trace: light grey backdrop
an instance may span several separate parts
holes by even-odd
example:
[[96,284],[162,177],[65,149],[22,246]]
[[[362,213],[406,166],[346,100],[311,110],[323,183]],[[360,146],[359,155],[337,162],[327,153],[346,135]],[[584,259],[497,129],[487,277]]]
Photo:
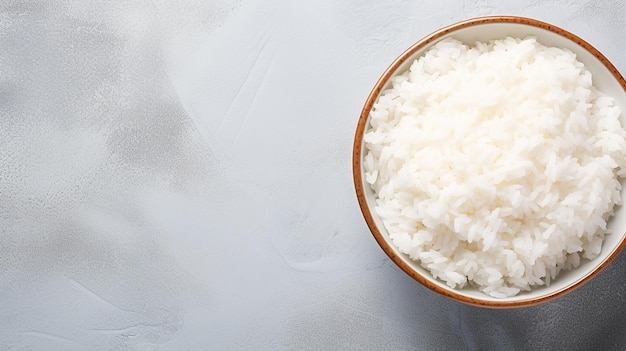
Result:
[[425,289],[394,266],[375,243],[360,214],[351,181],[351,145],[356,122],[368,92],[389,62],[415,41],[443,25],[477,15],[506,14],[530,16],[566,28],[598,47],[622,72],[626,72],[626,6],[620,1],[401,1],[291,1],[215,0],[199,1],[0,1],[0,350],[439,350],[626,349],[626,256],[621,256],[589,284],[554,302],[520,310],[487,310],[454,303]]

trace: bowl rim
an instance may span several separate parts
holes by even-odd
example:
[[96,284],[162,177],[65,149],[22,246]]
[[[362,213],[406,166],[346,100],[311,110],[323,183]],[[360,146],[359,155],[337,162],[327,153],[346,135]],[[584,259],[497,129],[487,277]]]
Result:
[[552,24],[535,19],[526,17],[505,15],[485,16],[469,18],[443,27],[424,37],[412,45],[397,57],[386,69],[374,86],[366,100],[358,121],[353,144],[352,162],[353,180],[358,202],[365,221],[376,241],[390,259],[407,274],[427,288],[439,294],[460,302],[476,306],[492,308],[512,308],[525,307],[544,303],[564,295],[583,285],[599,273],[615,259],[626,245],[626,235],[603,261],[591,271],[582,277],[558,290],[535,297],[517,300],[502,300],[484,299],[467,296],[456,292],[452,289],[446,289],[434,284],[407,264],[393,248],[387,242],[375,223],[372,212],[368,206],[363,185],[362,163],[361,158],[364,134],[371,109],[387,82],[394,74],[400,66],[416,52],[436,40],[452,32],[465,28],[484,24],[503,23],[511,23],[532,26],[547,30],[573,41],[600,61],[618,82],[624,91],[626,91],[626,81],[616,68],[600,51],[578,36],[566,30]]

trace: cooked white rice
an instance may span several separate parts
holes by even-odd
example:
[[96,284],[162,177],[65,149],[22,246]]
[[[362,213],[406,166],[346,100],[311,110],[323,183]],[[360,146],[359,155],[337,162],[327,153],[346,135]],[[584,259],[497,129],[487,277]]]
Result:
[[366,179],[377,196],[376,210],[397,247],[451,287],[460,288],[471,285],[494,297],[507,297],[554,280],[560,271],[577,267],[583,259],[593,259],[600,253],[609,218],[615,205],[620,203],[620,177],[626,173],[626,134],[619,121],[620,111],[613,99],[600,93],[592,84],[592,75],[571,51],[541,45],[532,37],[522,39],[508,38],[468,46],[454,39],[440,41],[413,63],[408,71],[392,78],[392,86],[381,94],[370,113],[370,124],[364,138],[367,153],[364,162]]

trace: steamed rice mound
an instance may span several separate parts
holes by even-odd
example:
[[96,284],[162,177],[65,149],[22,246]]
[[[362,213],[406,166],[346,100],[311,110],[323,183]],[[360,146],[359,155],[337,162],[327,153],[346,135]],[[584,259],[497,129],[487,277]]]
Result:
[[383,92],[373,107],[364,141],[367,152],[364,161],[366,180],[377,195],[376,209],[397,248],[452,288],[462,288],[471,285],[494,297],[507,297],[553,281],[561,271],[577,267],[582,260],[595,258],[600,253],[609,218],[615,205],[620,203],[620,179],[626,172],[626,134],[619,121],[620,111],[612,98],[604,95],[592,85],[592,75],[571,51],[541,45],[532,37],[522,39],[508,38],[468,46],[454,39],[441,40],[412,64],[409,70],[391,79],[391,87]]

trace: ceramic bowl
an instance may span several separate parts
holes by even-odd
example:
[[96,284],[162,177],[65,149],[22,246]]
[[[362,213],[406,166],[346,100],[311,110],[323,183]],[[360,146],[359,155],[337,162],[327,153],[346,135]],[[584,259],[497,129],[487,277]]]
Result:
[[[506,298],[493,298],[475,288],[453,289],[434,277],[418,263],[403,254],[393,245],[381,220],[374,210],[376,197],[364,179],[363,160],[366,153],[364,149],[363,136],[367,128],[370,112],[381,91],[390,86],[390,77],[407,70],[411,63],[433,45],[443,39],[452,36],[466,44],[504,38],[508,36],[521,38],[533,35],[543,45],[569,49],[577,55],[578,60],[582,61],[593,76],[593,83],[601,91],[615,98],[622,111],[622,125],[626,127],[626,82],[614,66],[594,47],[579,37],[559,27],[533,19],[513,16],[490,16],[470,19],[447,26],[436,31],[414,44],[392,62],[375,85],[366,101],[358,122],[353,147],[353,174],[356,193],[363,215],[376,241],[393,262],[410,276],[428,288],[442,295],[465,303],[487,307],[500,308],[522,307],[542,303],[564,295],[581,286],[595,276],[617,256],[626,243],[626,205],[616,209],[616,213],[609,224],[613,234],[606,236],[600,256],[590,261],[585,261],[577,268],[570,271],[561,272],[549,287],[544,286]],[[622,199],[626,196],[622,189]]]

